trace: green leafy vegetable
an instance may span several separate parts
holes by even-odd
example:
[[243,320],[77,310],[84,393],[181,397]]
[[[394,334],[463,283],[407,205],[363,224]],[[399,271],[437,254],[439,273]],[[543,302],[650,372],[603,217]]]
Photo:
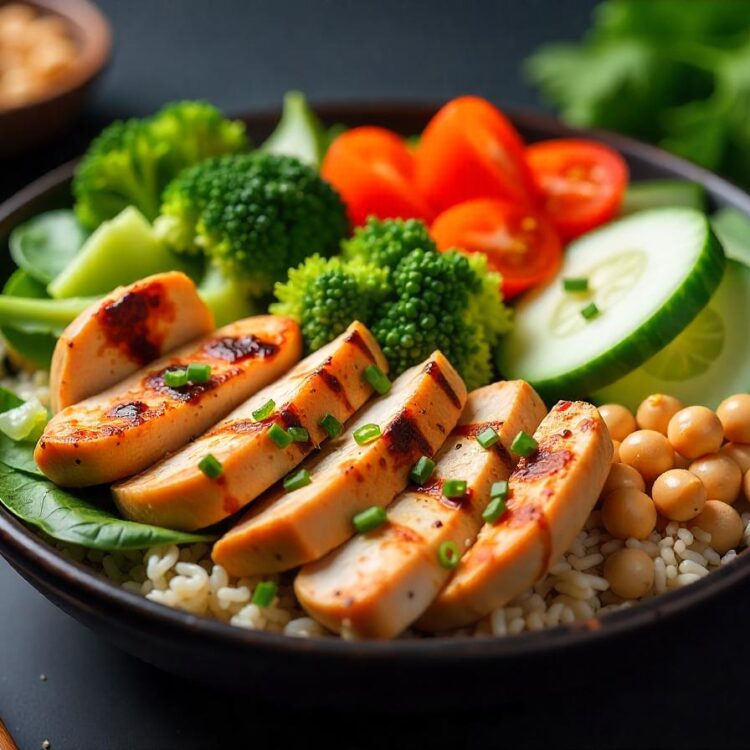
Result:
[[[34,445],[30,442],[18,442],[11,439],[4,434],[0,433],[0,462],[19,470],[43,477],[33,458]],[[0,387],[0,415],[4,414],[13,409],[22,406],[25,402],[11,391]]]
[[746,187],[750,185],[750,5],[744,0],[647,0],[606,0],[596,9],[593,27],[580,44],[554,44],[543,47],[531,57],[526,66],[531,79],[539,85],[546,98],[559,108],[564,118],[573,124],[618,130],[655,143],[711,169],[718,170]]
[[46,285],[62,272],[80,250],[86,239],[87,233],[81,226],[72,210],[56,210],[41,214],[14,229],[10,236],[9,243],[10,254],[16,264],[34,279]]

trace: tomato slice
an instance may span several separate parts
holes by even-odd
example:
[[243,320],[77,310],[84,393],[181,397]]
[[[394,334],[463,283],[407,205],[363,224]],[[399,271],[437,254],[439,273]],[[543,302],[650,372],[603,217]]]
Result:
[[351,221],[355,226],[364,224],[369,216],[381,218],[418,218],[429,221],[434,215],[428,205],[418,194],[413,184],[414,166],[413,157],[400,136],[384,128],[366,126],[355,128],[340,135],[331,145],[323,161],[321,175],[338,190],[347,206]]
[[489,199],[480,199],[456,205],[439,215],[431,227],[431,233],[441,252],[456,247],[467,252],[480,252],[487,255],[489,267],[503,275],[503,293],[506,298],[511,298],[526,290],[547,280],[558,270],[562,255],[562,246],[559,236],[548,218],[538,211],[504,201]]
[[493,105],[484,99],[466,96],[455,99],[444,106],[431,120],[423,134],[415,154],[415,170],[417,188],[427,201],[437,209],[444,210],[459,203],[478,198],[502,198],[526,204],[533,202],[533,182],[525,161],[523,141],[509,120]]
[[558,139],[541,142],[527,148],[526,157],[545,210],[564,239],[572,239],[608,221],[617,214],[628,182],[628,170],[626,162],[616,151],[604,145],[591,141],[579,139]]

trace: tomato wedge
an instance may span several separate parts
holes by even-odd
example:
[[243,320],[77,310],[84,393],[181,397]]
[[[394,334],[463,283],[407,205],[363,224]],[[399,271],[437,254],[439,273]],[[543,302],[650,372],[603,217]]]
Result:
[[444,210],[454,205],[476,198],[502,198],[529,205],[533,200],[533,182],[525,161],[523,141],[509,120],[493,105],[484,99],[467,96],[452,100],[436,114],[425,129],[415,154],[415,170],[417,188],[426,200],[437,209]]
[[482,252],[488,257],[488,267],[501,273],[503,277],[503,293],[506,298],[511,298],[526,290],[547,280],[558,270],[562,255],[562,244],[556,231],[548,218],[538,211],[504,201],[489,199],[480,199],[456,205],[439,215],[431,227],[431,233],[441,252],[456,247],[467,252]]
[[526,157],[545,210],[565,240],[574,238],[608,221],[617,214],[628,182],[628,170],[626,162],[616,151],[604,145],[591,141],[579,139],[558,139],[541,142],[527,148]]
[[429,221],[434,215],[426,202],[419,196],[413,183],[414,167],[413,157],[400,136],[384,128],[366,126],[355,128],[340,135],[331,145],[323,161],[321,175],[338,190],[347,206],[351,221],[355,226],[364,224],[369,216],[381,218],[417,218]]

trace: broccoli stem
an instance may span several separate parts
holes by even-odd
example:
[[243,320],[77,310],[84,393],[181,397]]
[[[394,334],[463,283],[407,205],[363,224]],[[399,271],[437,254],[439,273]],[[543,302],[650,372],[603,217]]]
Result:
[[82,312],[97,301],[99,297],[83,297],[53,300],[0,295],[0,325],[5,325],[30,332],[42,332],[58,334]]

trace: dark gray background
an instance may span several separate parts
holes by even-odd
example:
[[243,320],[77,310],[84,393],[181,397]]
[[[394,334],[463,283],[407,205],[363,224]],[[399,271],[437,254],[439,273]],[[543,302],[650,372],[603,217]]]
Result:
[[[550,664],[549,683],[559,686],[558,697],[519,702],[510,683],[487,687],[498,692],[497,710],[449,714],[382,716],[383,706],[374,705],[369,715],[339,715],[333,705],[325,715],[290,715],[284,706],[268,708],[171,678],[122,654],[55,609],[0,560],[0,714],[22,750],[35,750],[48,738],[54,750],[180,750],[251,747],[274,742],[279,748],[321,743],[331,747],[592,747],[739,747],[747,745],[745,721],[747,698],[745,671],[750,607],[741,593],[722,597],[684,619],[662,625],[659,647],[641,651],[637,640],[611,650],[602,662],[600,679],[586,689],[566,690],[567,677]],[[21,160],[0,164],[0,199],[42,172],[78,153],[91,133],[112,117],[148,113],[168,99],[204,96],[228,110],[237,112],[276,106],[287,88],[301,88],[314,100],[432,100],[469,92],[482,94],[502,104],[540,106],[520,74],[520,61],[543,40],[577,38],[586,28],[593,0],[498,0],[494,2],[281,0],[266,2],[234,0],[102,0],[117,33],[114,61],[81,123],[56,142]],[[299,708],[314,685],[290,685],[289,702]],[[610,669],[625,662],[631,666],[627,677],[609,678]],[[458,705],[461,685],[445,685],[456,691]]]

